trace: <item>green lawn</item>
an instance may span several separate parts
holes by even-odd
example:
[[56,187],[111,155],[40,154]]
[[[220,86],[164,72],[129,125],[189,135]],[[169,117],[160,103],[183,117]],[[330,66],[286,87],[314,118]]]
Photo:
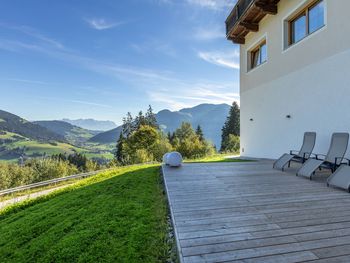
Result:
[[159,173],[159,165],[143,165],[125,168],[119,168],[112,172],[107,172],[81,181],[67,188],[41,198],[14,206],[0,213],[0,256],[1,262],[166,262],[172,244],[168,242],[167,208]]
[[[18,137],[16,138],[13,136],[19,136],[15,134],[7,132],[8,133],[0,135],[0,139],[13,139],[13,142],[5,144],[8,149],[22,148],[25,147],[25,154],[30,157],[35,154],[48,155],[46,156],[57,154],[73,154],[74,152],[78,152],[83,154],[90,158],[98,158],[113,159],[114,155],[111,151],[115,148],[115,144],[113,147],[110,145],[86,144],[86,146],[79,147],[66,143],[62,143],[58,142],[53,144],[40,142],[23,138],[22,140],[18,140]],[[18,156],[14,155],[13,157],[6,158],[0,154],[0,161],[3,160],[11,161],[15,162],[18,161]]]
[[[9,139],[16,140],[15,137],[24,139],[26,138],[22,136],[15,133],[9,132],[4,131],[4,134],[0,134],[0,139]],[[0,121],[1,123],[1,118]]]
[[198,159],[193,159],[185,160],[185,162],[190,163],[204,163],[221,162],[248,162],[251,160],[247,160],[236,158],[229,158],[227,154],[217,154],[215,155],[206,157]]

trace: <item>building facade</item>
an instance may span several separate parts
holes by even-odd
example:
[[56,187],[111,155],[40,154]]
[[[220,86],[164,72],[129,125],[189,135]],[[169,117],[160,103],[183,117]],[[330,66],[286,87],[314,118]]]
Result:
[[250,157],[271,158],[276,158],[288,150],[300,147],[304,131],[317,131],[316,147],[314,151],[318,153],[325,153],[329,146],[332,132],[350,132],[350,62],[350,17],[348,11],[350,7],[350,0],[245,0],[239,1],[226,22],[227,26],[227,37],[235,43],[240,44],[240,88],[241,110],[241,155]]

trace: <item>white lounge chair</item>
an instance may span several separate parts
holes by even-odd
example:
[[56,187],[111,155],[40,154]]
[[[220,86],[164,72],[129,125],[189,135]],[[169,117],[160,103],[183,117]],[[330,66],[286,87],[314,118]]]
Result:
[[291,150],[289,154],[286,153],[282,155],[279,159],[277,159],[273,165],[273,168],[278,169],[283,171],[287,163],[289,168],[292,161],[303,163],[308,159],[314,148],[316,139],[316,133],[314,132],[305,132],[304,134],[303,143],[300,150],[299,151]]
[[322,168],[331,169],[332,173],[336,170],[338,166],[342,164],[348,145],[349,137],[349,133],[333,133],[330,146],[327,155],[318,154],[314,154],[315,158],[309,158],[297,172],[297,176],[303,176],[308,178],[312,181],[312,177],[315,173],[318,168]]
[[[349,193],[350,191],[350,166],[347,165],[341,165],[327,180],[327,186],[332,186],[340,188],[348,191]],[[350,165],[350,161],[349,164]]]

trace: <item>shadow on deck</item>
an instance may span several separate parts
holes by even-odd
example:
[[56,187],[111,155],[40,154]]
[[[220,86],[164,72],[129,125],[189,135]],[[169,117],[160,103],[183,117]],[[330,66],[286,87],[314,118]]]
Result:
[[260,162],[234,163],[187,164],[180,168],[163,167],[163,173],[175,230],[181,262],[276,262],[280,263],[291,262],[350,262],[350,194],[343,191],[327,187],[325,181],[326,176],[330,173],[318,173],[313,181],[295,176],[296,166],[284,172],[273,170],[271,161],[258,161]]

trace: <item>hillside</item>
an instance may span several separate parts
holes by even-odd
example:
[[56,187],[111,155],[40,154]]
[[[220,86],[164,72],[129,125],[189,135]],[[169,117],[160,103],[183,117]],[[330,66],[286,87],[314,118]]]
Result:
[[62,136],[68,141],[73,144],[81,144],[85,142],[89,139],[98,134],[99,132],[95,131],[91,131],[71,124],[63,121],[59,121],[53,120],[55,121],[39,121],[33,122],[45,128]]
[[66,141],[64,137],[51,131],[46,128],[34,123],[28,121],[18,116],[5,111],[0,110],[0,132],[8,132],[20,135],[29,139],[40,141],[46,141],[44,142],[55,141],[64,142]]
[[[228,114],[230,106],[226,104],[220,104],[216,105],[212,104],[200,104],[200,105],[190,108],[183,109],[179,111],[175,111],[163,110],[156,114],[157,121],[160,126],[164,132],[172,132],[181,125],[182,122],[190,122],[194,128],[199,124],[202,128],[206,138],[214,143],[219,148],[221,144],[221,130]],[[105,132],[99,134],[91,138],[89,141],[99,143],[111,143],[116,142],[118,138],[121,131],[120,125],[118,128]]]
[[116,128],[105,132],[100,133],[90,139],[89,138],[89,142],[97,143],[101,144],[105,144],[116,143],[119,136],[122,130],[122,127],[120,126]]
[[118,126],[112,121],[103,121],[91,119],[79,119],[75,120],[67,119],[63,119],[62,121],[69,123],[75,126],[77,126],[83,128],[87,130],[100,131],[107,131],[115,128]]
[[48,156],[55,154],[72,154],[76,152],[82,153],[91,158],[105,158],[110,159],[114,155],[110,152],[114,149],[114,145],[100,145],[92,143],[84,143],[90,138],[97,133],[83,129],[61,121],[48,121],[30,122],[16,115],[0,110],[0,160],[15,162],[21,157],[30,158]]
[[67,187],[40,198],[18,204],[0,212],[0,254],[1,262],[89,262],[175,262],[176,258],[168,261],[174,243],[169,234],[169,229],[167,207],[162,185],[159,182],[159,166],[153,165],[139,165],[130,167],[117,168],[77,182]]

